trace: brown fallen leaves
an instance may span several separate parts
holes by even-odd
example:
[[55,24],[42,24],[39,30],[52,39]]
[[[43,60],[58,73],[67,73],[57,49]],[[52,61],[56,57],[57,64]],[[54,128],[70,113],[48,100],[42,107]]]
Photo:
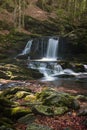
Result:
[[41,116],[37,116],[37,118],[36,122],[40,124],[49,126],[50,127],[54,130],[87,130],[86,126],[83,124],[83,123],[86,118],[87,117],[81,117],[83,116],[80,117],[78,116],[74,113],[72,113],[68,114],[70,113],[66,114],[62,116],[49,117]]
[[[36,115],[36,118],[35,123],[48,126],[54,130],[87,130],[87,126],[83,123],[86,119],[87,117],[85,116],[76,116],[78,115],[74,112],[70,113],[72,112],[67,112],[69,113],[62,115],[64,116],[57,116],[51,117],[39,115]],[[23,124],[17,123],[15,126],[17,130],[21,129],[22,130],[26,130],[27,125]]]

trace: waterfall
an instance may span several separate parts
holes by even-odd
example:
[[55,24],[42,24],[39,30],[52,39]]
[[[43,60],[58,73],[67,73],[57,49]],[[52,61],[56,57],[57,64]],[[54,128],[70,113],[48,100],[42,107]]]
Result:
[[50,59],[56,59],[57,57],[57,51],[58,43],[58,39],[56,39],[50,38],[52,39],[49,39],[47,50],[46,58],[50,58],[48,59],[52,58]]
[[[85,66],[84,63],[82,68],[84,67],[84,72],[81,71],[81,72],[76,71],[75,73],[75,70],[70,63],[68,67],[68,65],[66,65],[66,60],[65,58],[64,64],[63,66],[62,62],[59,62],[60,58],[62,59],[62,56],[64,56],[68,53],[69,55],[70,51],[69,46],[66,42],[62,42],[64,41],[60,39],[62,38],[54,37],[45,37],[43,38],[36,39],[30,40],[28,41],[23,51],[22,52],[19,56],[19,58],[22,54],[22,59],[24,54],[24,58],[28,58],[26,57],[30,58],[27,60],[28,68],[30,68],[34,70],[38,70],[39,72],[43,74],[43,79],[41,80],[45,79],[45,81],[48,80],[52,81],[53,80],[60,78],[66,78],[64,79],[68,78],[70,81],[72,77],[73,80],[79,81],[80,78],[83,82],[83,79],[86,80],[87,80],[87,67],[86,63]],[[28,54],[30,55],[27,55]]]
[[87,71],[87,65],[84,65],[85,71]]
[[29,40],[26,45],[21,55],[25,55],[29,53],[31,49],[32,41],[33,40]]

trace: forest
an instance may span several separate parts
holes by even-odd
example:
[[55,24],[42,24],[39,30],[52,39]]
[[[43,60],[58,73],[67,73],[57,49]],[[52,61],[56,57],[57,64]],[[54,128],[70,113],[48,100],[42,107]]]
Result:
[[0,130],[87,130],[87,0],[0,0]]

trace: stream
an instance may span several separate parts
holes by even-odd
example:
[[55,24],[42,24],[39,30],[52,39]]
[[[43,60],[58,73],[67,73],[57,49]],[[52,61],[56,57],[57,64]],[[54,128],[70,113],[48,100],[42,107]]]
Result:
[[[75,45],[74,48],[72,44],[71,47],[68,43],[62,40],[62,43],[61,40],[59,37],[52,36],[54,37],[45,37],[37,39],[32,39],[28,41],[24,49],[20,55],[19,53],[19,57],[20,57],[24,55],[28,55],[26,62],[27,63],[27,67],[34,70],[38,70],[39,72],[43,74],[43,75],[44,76],[39,79],[37,79],[41,82],[49,82],[49,83],[54,85],[55,86],[60,86],[81,87],[86,88],[87,86],[87,64],[82,63],[78,62],[72,60],[72,56],[74,52],[73,52]],[[66,59],[70,58],[69,59],[69,60]]]

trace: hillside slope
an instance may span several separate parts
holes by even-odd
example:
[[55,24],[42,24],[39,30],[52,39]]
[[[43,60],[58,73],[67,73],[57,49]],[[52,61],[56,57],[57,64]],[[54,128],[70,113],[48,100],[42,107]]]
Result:
[[[62,11],[64,10],[59,10],[59,14],[55,13],[58,11],[57,8],[51,6],[51,5],[47,7],[50,7],[51,11],[47,11],[44,5],[44,9],[40,7],[40,3],[37,3],[41,0],[36,0],[28,1],[26,0],[26,7],[24,13],[25,11],[25,27],[23,28],[15,28],[14,25],[14,7],[15,9],[14,1],[10,0],[2,0],[4,1],[0,1],[0,58],[11,56],[18,54],[24,47],[27,41],[31,38],[43,36],[51,36],[56,35],[65,36],[70,38],[70,43],[78,44],[79,47],[80,45],[83,51],[83,52],[87,52],[87,43],[86,45],[87,39],[87,33],[86,26],[87,28],[86,22],[87,24],[86,19],[80,21],[82,22],[74,22],[70,20],[70,17],[65,16],[65,15]],[[5,56],[2,55],[5,54]]]

